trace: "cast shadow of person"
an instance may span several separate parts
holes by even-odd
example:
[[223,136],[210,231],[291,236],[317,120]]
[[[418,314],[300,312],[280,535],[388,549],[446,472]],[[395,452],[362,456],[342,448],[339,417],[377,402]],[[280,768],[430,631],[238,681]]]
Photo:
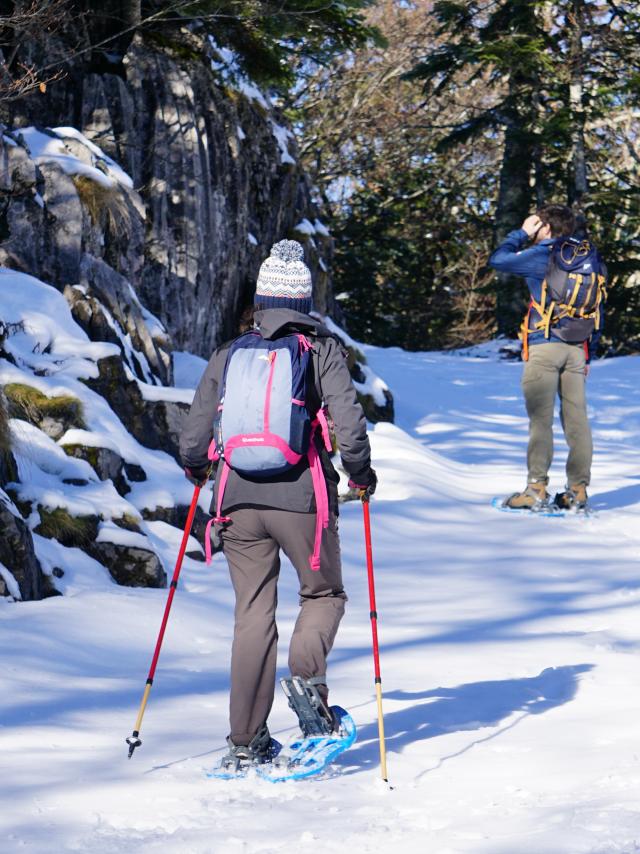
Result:
[[[518,711],[522,715],[508,725],[507,730],[528,715],[538,715],[571,701],[576,696],[580,675],[594,669],[592,663],[547,668],[535,677],[469,683],[451,688],[437,688],[420,692],[392,691],[384,694],[385,701],[397,700],[411,703],[398,711],[387,712],[384,716],[387,750],[397,752],[419,741],[455,732],[480,730],[497,726]],[[342,759],[342,764],[359,766],[346,772],[352,773],[379,763],[378,727],[377,720],[358,729],[358,742]],[[483,739],[494,738],[504,729]]]

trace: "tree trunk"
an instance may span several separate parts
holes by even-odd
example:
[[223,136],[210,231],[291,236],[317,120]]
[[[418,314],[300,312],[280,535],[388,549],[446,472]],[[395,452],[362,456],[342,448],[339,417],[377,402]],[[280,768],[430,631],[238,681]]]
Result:
[[[506,129],[496,214],[496,241],[498,245],[509,232],[519,227],[529,212],[532,195],[530,178],[534,156],[534,144],[531,136],[514,124]],[[496,305],[498,331],[500,335],[514,336],[519,329],[527,300],[527,290],[521,278],[508,274],[498,274],[498,282]]]
[[570,10],[565,18],[568,32],[570,72],[569,103],[571,118],[571,165],[568,198],[570,204],[580,207],[588,191],[587,169],[584,138],[586,117],[584,106],[584,62],[582,41],[584,30],[584,0],[572,0]]

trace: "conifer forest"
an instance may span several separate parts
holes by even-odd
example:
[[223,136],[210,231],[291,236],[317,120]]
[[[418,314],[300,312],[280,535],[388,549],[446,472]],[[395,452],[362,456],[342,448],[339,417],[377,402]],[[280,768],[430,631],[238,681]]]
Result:
[[[92,77],[126,80],[143,45],[187,67],[210,64],[213,49],[223,84],[238,76],[271,95],[284,124],[292,129],[313,199],[332,235],[330,274],[335,298],[332,309],[357,338],[379,344],[396,343],[411,349],[451,348],[482,341],[498,333],[514,336],[526,302],[522,283],[508,276],[497,277],[485,264],[493,246],[540,204],[551,201],[573,205],[608,263],[610,282],[606,327],[600,346],[602,356],[636,352],[640,346],[640,203],[639,192],[640,10],[635,2],[591,0],[391,0],[320,3],[316,0],[184,2],[180,0],[53,0],[2,2],[0,119],[10,126],[22,118],[46,120],[50,125],[81,123],[88,107],[76,93]],[[112,155],[126,146],[113,105],[114,87],[107,87],[112,113]],[[225,332],[232,332],[244,307],[241,301],[223,309]]]

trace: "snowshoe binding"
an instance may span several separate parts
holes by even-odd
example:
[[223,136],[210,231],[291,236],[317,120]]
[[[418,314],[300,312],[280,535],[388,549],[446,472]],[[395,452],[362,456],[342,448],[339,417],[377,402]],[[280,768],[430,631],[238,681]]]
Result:
[[549,495],[546,490],[546,482],[534,482],[527,483],[526,489],[521,492],[513,494],[504,500],[503,507],[518,510],[528,510],[534,512],[539,512],[549,508]]
[[229,749],[227,753],[222,759],[218,768],[211,772],[206,776],[228,779],[245,776],[250,769],[272,762],[278,754],[281,748],[281,744],[272,738],[265,723],[248,745],[235,745],[229,736],[227,742]]
[[291,678],[282,678],[280,681],[291,708],[298,718],[301,731],[305,737],[330,735],[337,728],[335,717],[327,705],[320,692],[318,686],[326,687],[324,677],[317,677],[309,679],[295,676]]
[[588,498],[585,484],[574,484],[576,485],[566,486],[565,491],[557,493],[554,499],[554,504],[558,507],[564,510],[575,510],[579,512],[586,512],[588,509]]

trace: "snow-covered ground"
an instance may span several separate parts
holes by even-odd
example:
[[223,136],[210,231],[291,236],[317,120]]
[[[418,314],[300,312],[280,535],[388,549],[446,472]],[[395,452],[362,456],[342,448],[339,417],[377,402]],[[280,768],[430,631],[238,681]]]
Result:
[[[124,739],[132,731],[167,591],[115,587],[97,565],[77,566],[74,578],[86,577],[63,596],[35,603],[0,602],[0,748],[2,757],[0,847],[3,852],[244,852],[427,852],[431,854],[604,854],[640,851],[640,446],[640,360],[629,358],[596,363],[588,380],[596,449],[591,495],[598,515],[590,518],[528,518],[500,513],[488,506],[491,498],[522,486],[527,424],[519,391],[520,365],[496,360],[491,347],[464,354],[420,354],[365,348],[371,366],[394,391],[398,425],[377,424],[371,435],[380,484],[372,509],[390,790],[379,778],[369,616],[360,506],[349,503],[341,514],[344,571],[350,602],[330,663],[332,699],[353,711],[360,739],[325,780],[275,785],[257,780],[226,782],[206,779],[203,772],[220,760],[227,730],[227,672],[232,626],[232,593],[222,556],[210,568],[187,559],[142,729],[143,744],[128,762]],[[293,570],[283,564],[279,613],[282,674],[297,604]],[[280,738],[292,732],[292,715],[279,695],[269,725]],[[177,548],[179,531],[154,522],[166,563]],[[565,448],[559,440],[552,487],[562,488]]]

